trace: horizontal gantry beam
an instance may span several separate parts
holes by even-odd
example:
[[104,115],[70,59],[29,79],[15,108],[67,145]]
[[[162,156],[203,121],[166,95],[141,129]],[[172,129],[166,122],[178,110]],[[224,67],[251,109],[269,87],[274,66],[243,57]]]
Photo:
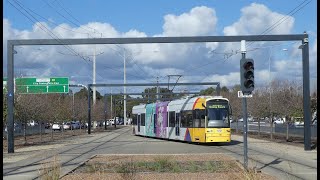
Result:
[[221,83],[217,82],[204,82],[202,83],[135,83],[127,84],[129,83],[123,84],[88,84],[88,87],[111,87],[128,86],[169,86],[167,85],[176,86],[180,86],[184,85],[188,86],[193,85],[218,85]]
[[71,39],[30,39],[12,40],[8,40],[8,44],[15,45],[73,45],[94,44],[129,44],[152,43],[186,43],[209,42],[240,42],[241,40],[252,41],[291,41],[302,40],[309,36],[306,34],[295,34],[289,35],[285,34],[283,35],[258,35],[236,36],[199,36],[177,37],[143,37],[121,38],[93,38]]

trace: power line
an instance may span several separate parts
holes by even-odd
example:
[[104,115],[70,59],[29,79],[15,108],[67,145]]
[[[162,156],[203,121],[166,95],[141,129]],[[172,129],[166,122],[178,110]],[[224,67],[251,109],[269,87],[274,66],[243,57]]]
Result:
[[71,20],[66,17],[58,11],[46,1],[45,0],[41,0],[44,2],[57,13],[66,20],[73,24],[73,25],[78,26],[83,29],[87,31],[87,30],[82,27],[81,25],[77,24]]
[[[60,2],[59,0],[54,1],[57,2],[58,5],[71,17],[80,24],[82,23],[70,13],[66,10]],[[95,30],[95,29],[89,26],[86,26],[89,28],[93,30]],[[99,31],[98,33],[100,34]]]
[[[21,5],[19,1],[15,0],[14,0],[16,4],[28,14],[29,15],[28,17],[25,13],[21,11],[18,7],[13,4],[8,0],[9,3],[22,14],[37,26],[45,32],[55,40],[58,42],[60,42],[60,40],[58,36],[57,36],[50,30],[41,23],[39,21],[40,26],[36,23],[37,19],[31,14]],[[88,63],[87,60],[73,49],[67,45],[62,45],[67,49],[75,54],[79,55],[86,63]],[[34,20],[32,20],[29,16],[31,16]]]
[[47,18],[46,18],[41,15],[37,13],[31,9],[27,7],[26,8],[34,14],[46,21],[50,23],[51,24],[55,25],[60,28],[68,31],[80,34],[84,34],[88,35],[88,33],[80,32],[67,28],[63,27],[60,27],[62,26],[58,24],[51,21],[47,20]]

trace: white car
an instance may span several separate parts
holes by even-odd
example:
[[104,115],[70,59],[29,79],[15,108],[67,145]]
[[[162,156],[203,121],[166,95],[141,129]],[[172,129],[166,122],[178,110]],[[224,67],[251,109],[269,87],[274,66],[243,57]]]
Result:
[[[106,120],[106,125],[109,126],[110,124],[109,120]],[[103,124],[104,127],[105,125],[105,121],[104,120],[102,124]]]
[[33,126],[39,125],[38,124],[36,121],[32,120],[28,123],[28,125]]
[[71,123],[69,122],[63,124],[63,129],[66,130],[70,130],[71,128]]
[[52,130],[55,130],[53,131],[58,130],[60,131],[62,128],[62,126],[58,123],[54,123],[52,126]]
[[284,121],[280,119],[276,119],[276,121],[275,119],[273,123],[276,124],[283,124],[284,122]]

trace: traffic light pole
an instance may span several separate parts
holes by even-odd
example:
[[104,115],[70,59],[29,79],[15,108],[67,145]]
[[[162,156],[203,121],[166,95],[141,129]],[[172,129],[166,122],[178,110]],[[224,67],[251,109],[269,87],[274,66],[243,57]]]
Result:
[[[248,169],[248,158],[247,151],[248,153],[247,140],[247,101],[246,97],[242,97],[242,101],[243,117],[243,134],[244,152],[244,167],[247,171]],[[246,51],[245,48],[245,42],[243,39],[241,42],[242,59],[243,59],[247,58],[245,56]],[[241,66],[240,68],[242,68]]]

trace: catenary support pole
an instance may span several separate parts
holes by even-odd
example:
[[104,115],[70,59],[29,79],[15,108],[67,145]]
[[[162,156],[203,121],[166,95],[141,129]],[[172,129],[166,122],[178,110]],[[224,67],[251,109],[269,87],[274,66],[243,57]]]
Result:
[[88,134],[91,134],[91,101],[90,103],[91,95],[91,87],[89,83],[88,88]]

